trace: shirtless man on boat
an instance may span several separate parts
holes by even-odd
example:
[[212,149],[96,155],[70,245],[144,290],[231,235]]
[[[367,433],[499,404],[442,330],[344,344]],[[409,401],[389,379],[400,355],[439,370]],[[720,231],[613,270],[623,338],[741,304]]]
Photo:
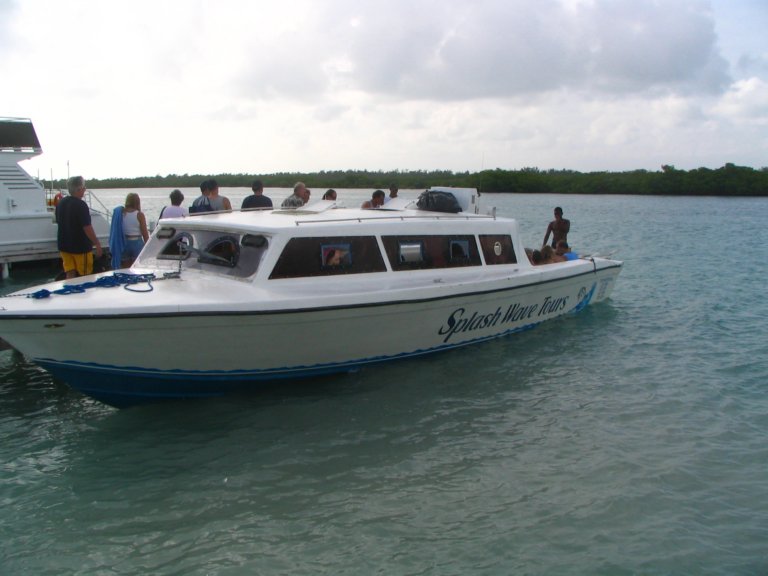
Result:
[[567,237],[570,227],[570,221],[563,218],[563,209],[559,206],[554,209],[554,215],[555,219],[549,223],[542,246],[546,246],[551,233],[552,235],[552,247],[556,248],[558,242],[563,241],[567,242]]

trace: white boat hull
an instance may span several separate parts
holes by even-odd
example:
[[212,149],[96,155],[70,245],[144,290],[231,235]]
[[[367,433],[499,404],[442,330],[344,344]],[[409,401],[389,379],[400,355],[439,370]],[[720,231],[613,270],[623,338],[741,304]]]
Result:
[[126,406],[150,399],[221,395],[235,388],[251,387],[257,382],[349,371],[375,363],[436,352],[471,344],[529,329],[544,321],[578,311],[609,296],[621,267],[583,262],[580,273],[542,281],[501,280],[467,285],[459,295],[455,288],[442,294],[439,286],[398,300],[277,310],[197,311],[169,311],[165,313],[110,314],[102,312],[92,316],[41,315],[3,318],[5,338],[29,358],[80,391],[114,406]]

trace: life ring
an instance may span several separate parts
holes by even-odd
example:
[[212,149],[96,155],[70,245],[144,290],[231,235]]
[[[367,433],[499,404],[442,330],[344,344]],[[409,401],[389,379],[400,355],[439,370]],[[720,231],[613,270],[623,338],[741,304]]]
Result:
[[63,194],[59,190],[56,195],[54,197],[52,203],[55,208],[63,198]]

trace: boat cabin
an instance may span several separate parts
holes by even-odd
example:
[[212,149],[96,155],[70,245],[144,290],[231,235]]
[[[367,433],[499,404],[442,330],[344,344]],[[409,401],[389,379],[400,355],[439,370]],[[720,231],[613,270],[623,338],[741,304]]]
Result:
[[[333,202],[321,201],[328,205],[310,211],[284,210],[233,213],[162,221],[136,263],[136,268],[194,270],[242,279],[276,280],[425,270],[468,269],[518,263],[518,231],[514,221],[473,214],[438,214],[416,210],[336,210]],[[529,264],[522,251],[522,260]]]
[[18,163],[42,154],[42,150],[33,125],[28,119],[6,118],[0,118],[0,218],[10,218],[16,215],[41,214],[48,218],[45,199],[45,192],[38,182],[23,170]]

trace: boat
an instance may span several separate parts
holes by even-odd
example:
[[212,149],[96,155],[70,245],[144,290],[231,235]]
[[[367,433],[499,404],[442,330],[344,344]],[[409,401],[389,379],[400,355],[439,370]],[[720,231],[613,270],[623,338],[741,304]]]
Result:
[[[7,278],[13,263],[30,262],[40,260],[51,260],[59,258],[57,246],[57,226],[55,221],[54,206],[57,193],[52,190],[46,190],[21,167],[18,163],[42,154],[42,148],[31,120],[26,118],[4,118],[0,119],[0,265],[2,278]],[[103,246],[108,244],[109,228],[107,217],[92,208],[92,225]],[[85,200],[91,203],[89,194]]]
[[298,209],[246,210],[161,220],[131,269],[42,285],[0,299],[0,336],[31,360],[73,388],[112,406],[121,407],[166,398],[219,396],[234,390],[256,390],[259,383],[354,371],[379,363],[455,349],[526,330],[609,298],[623,263],[598,255],[534,267],[526,256],[517,220],[481,212],[474,189],[432,188],[424,194],[451,196],[462,210],[458,213],[419,209],[420,200],[396,199],[374,210],[342,208],[332,201],[318,200]]

